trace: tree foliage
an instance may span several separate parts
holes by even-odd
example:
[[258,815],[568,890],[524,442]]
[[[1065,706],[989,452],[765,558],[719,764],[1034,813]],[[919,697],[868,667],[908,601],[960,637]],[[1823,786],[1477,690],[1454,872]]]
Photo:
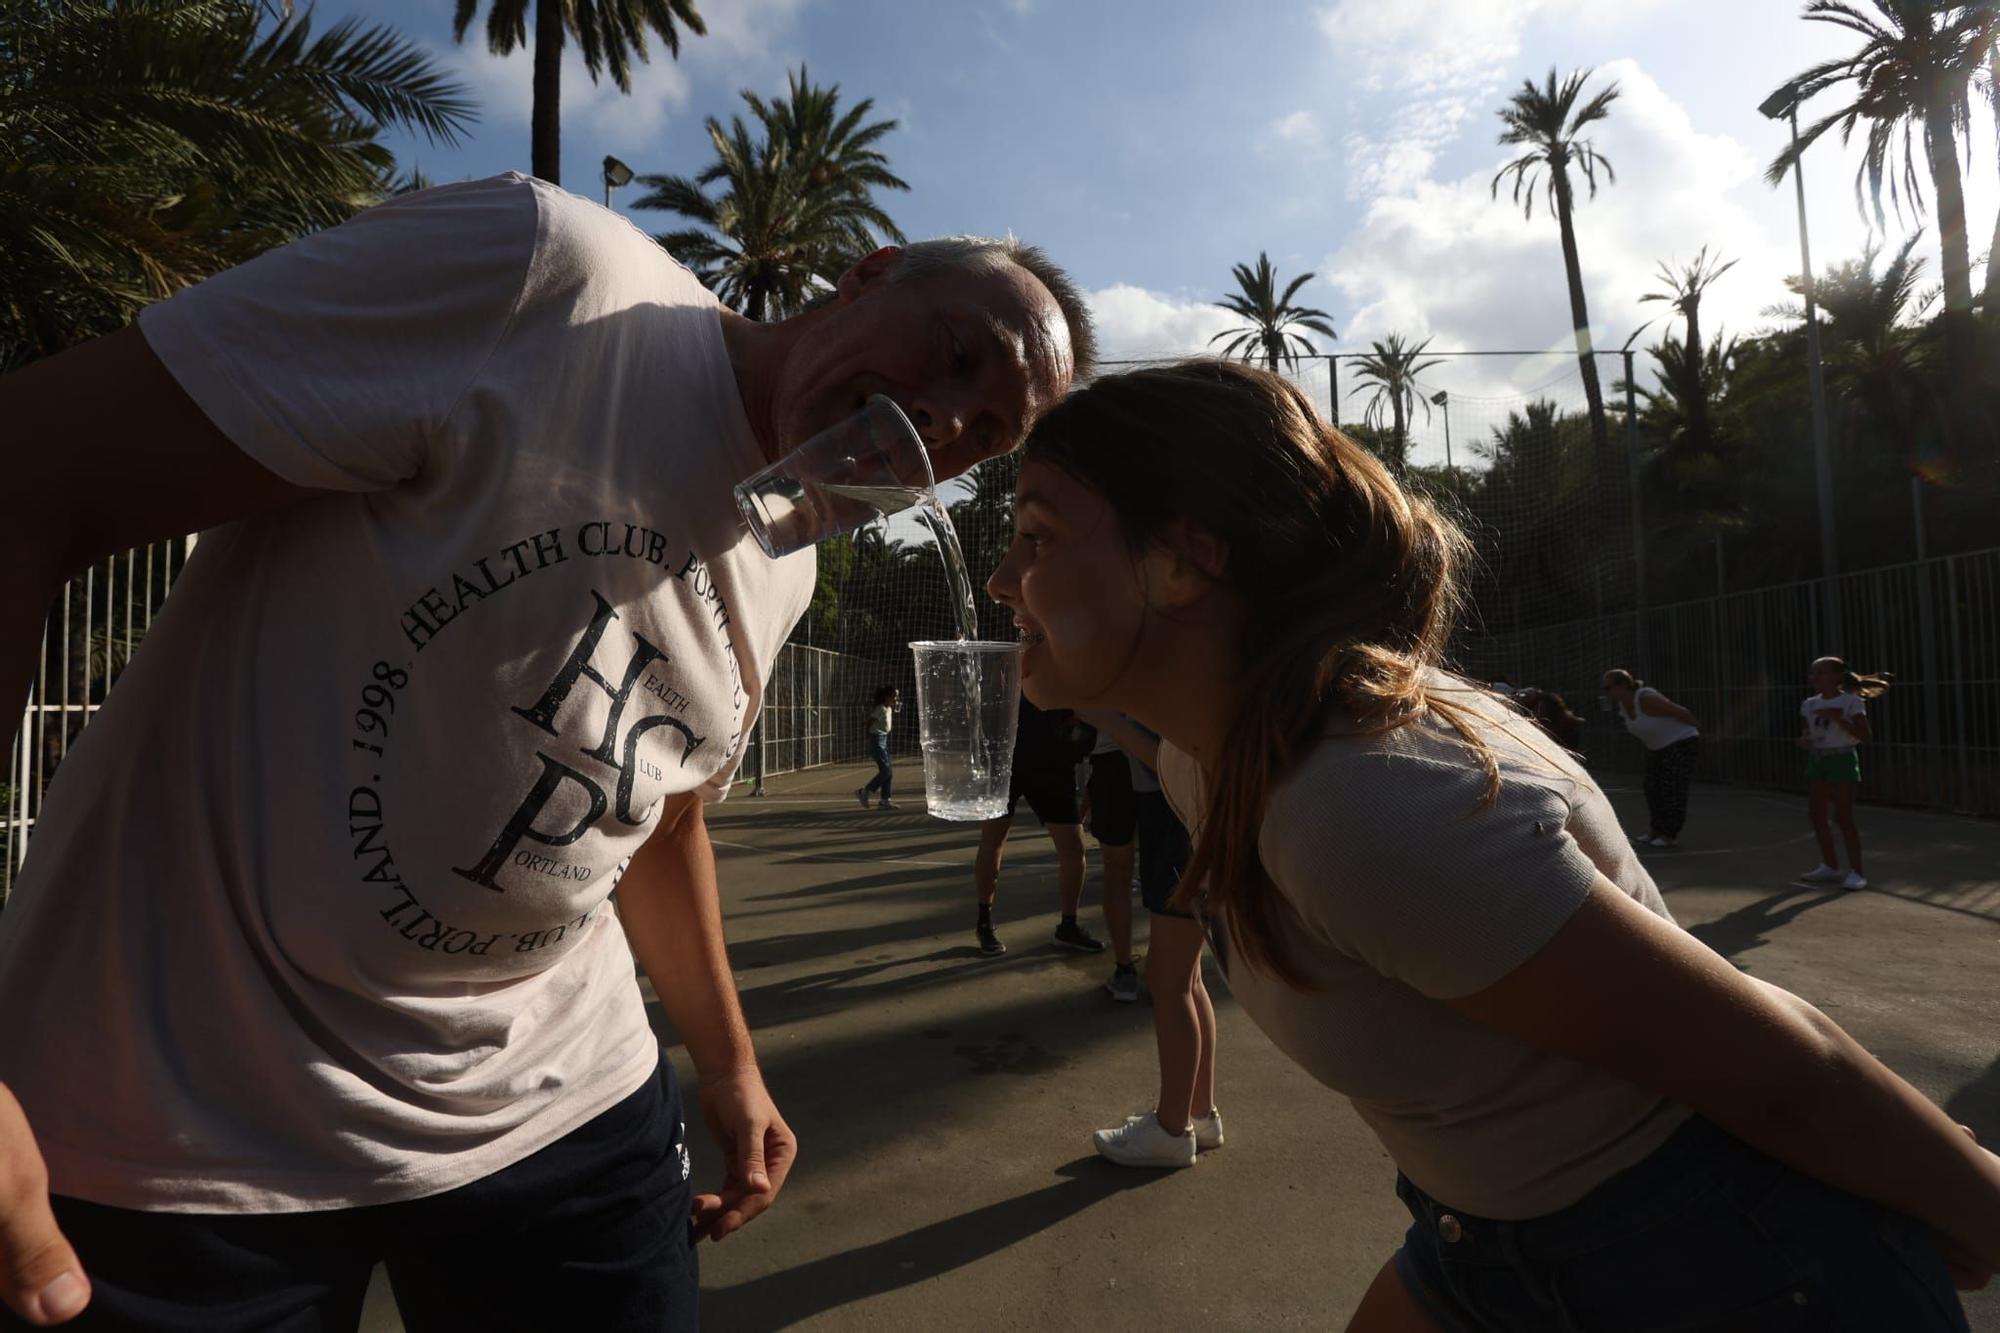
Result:
[[395,189],[395,163],[378,132],[394,124],[451,144],[472,120],[471,104],[422,48],[386,28],[345,20],[316,35],[306,14],[274,20],[246,0],[0,0],[0,267],[0,370],[121,327],[146,303],[308,232],[337,223]]

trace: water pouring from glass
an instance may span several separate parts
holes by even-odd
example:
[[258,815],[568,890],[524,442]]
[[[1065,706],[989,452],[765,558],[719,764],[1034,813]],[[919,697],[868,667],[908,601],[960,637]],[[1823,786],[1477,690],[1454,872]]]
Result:
[[982,820],[1006,814],[1020,683],[1017,643],[979,641],[971,578],[954,527],[936,492],[929,454],[920,435],[894,400],[874,394],[859,412],[822,432],[735,487],[737,503],[753,538],[775,560],[857,529],[882,517],[912,508],[933,533],[952,588],[958,639],[911,643],[917,670],[917,694],[928,807],[933,816],[954,820]]

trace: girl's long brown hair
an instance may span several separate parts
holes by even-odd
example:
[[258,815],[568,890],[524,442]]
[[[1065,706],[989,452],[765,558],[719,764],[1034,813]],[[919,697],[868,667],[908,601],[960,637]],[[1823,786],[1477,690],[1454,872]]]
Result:
[[1841,658],[1829,656],[1816,659],[1812,664],[1813,671],[1825,666],[1841,674],[1843,682],[1842,687],[1844,691],[1854,693],[1865,700],[1879,698],[1893,685],[1894,674],[1886,671],[1862,674],[1851,670]]
[[1226,923],[1236,956],[1302,990],[1309,983],[1283,944],[1297,922],[1260,861],[1257,840],[1272,789],[1314,745],[1330,715],[1352,719],[1364,733],[1382,733],[1436,713],[1453,727],[1487,775],[1489,796],[1497,791],[1498,769],[1469,709],[1428,689],[1426,673],[1441,663],[1462,605],[1461,574],[1468,545],[1458,530],[1423,499],[1406,493],[1378,460],[1324,420],[1300,390],[1278,376],[1228,361],[1204,359],[1099,378],[1043,416],[1026,444],[1026,457],[1060,468],[1107,499],[1136,558],[1182,520],[1220,540],[1228,555],[1219,579],[1247,613],[1234,719],[1224,749],[1207,774],[1208,802],[1176,901],[1184,907],[1203,887]]

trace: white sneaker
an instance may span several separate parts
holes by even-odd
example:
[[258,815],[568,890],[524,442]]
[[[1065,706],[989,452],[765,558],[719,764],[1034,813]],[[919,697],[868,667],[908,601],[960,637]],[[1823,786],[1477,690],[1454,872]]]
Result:
[[[1224,1146],[1225,1140],[1223,1127],[1218,1110],[1213,1109],[1204,1116],[1192,1118],[1189,1126],[1195,1135],[1197,1150],[1201,1152],[1213,1151]],[[1127,1116],[1127,1124],[1155,1118],[1157,1113],[1149,1108]]]
[[1841,872],[1829,865],[1821,864],[1815,869],[1799,876],[1798,881],[1805,883],[1836,883],[1842,880]]
[[1845,890],[1860,890],[1868,887],[1868,882],[1860,872],[1850,870],[1841,882],[1840,887]]
[[1648,845],[1658,848],[1670,848],[1676,846],[1677,838],[1665,835],[1654,835],[1648,841]]
[[1192,1166],[1196,1163],[1196,1139],[1192,1128],[1179,1135],[1168,1134],[1160,1124],[1155,1113],[1149,1112],[1132,1118],[1119,1128],[1095,1131],[1092,1137],[1096,1152],[1114,1163],[1130,1166],[1172,1168]]

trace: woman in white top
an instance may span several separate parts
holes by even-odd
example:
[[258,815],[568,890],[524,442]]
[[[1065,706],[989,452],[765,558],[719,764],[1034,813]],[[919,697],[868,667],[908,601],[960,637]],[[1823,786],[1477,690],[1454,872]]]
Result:
[[[1225,950],[1231,988],[1247,1014],[1306,1071],[1349,1098],[1394,1158],[1413,1225],[1356,1310],[1350,1330],[1773,1329],[1965,1330],[1952,1279],[1981,1280],[2000,1263],[2000,1162],[1808,1003],[1743,973],[1676,926],[1592,779],[1524,715],[1440,668],[1458,613],[1465,540],[1279,377],[1227,362],[1201,361],[1101,378],[1049,410],[1030,435],[1018,484],[1015,539],[988,588],[1018,619],[1025,693],[1039,705],[1118,708],[1160,733],[1161,781],[1197,840],[1177,901],[1202,907]],[[1244,1214],[1273,1183],[1244,1180]]]
[[[1886,672],[1863,675],[1851,671],[1840,657],[1821,657],[1812,662],[1807,676],[1814,693],[1801,702],[1802,731],[1796,744],[1807,753],[1809,814],[1823,861],[1814,869],[1800,876],[1802,883],[1835,883],[1848,890],[1866,889],[1861,836],[1853,807],[1861,776],[1858,746],[1873,739],[1865,701],[1882,696],[1895,678]],[[1839,872],[1832,829],[1834,822],[1840,828],[1850,866],[1844,876]]]
[[1684,826],[1700,739],[1696,716],[1622,668],[1606,671],[1601,687],[1615,705],[1626,729],[1646,747],[1647,754],[1643,786],[1649,817],[1648,834],[1633,840],[1638,846],[1673,847]]
[[900,693],[896,687],[886,686],[877,690],[870,712],[867,733],[868,754],[877,765],[877,774],[857,790],[857,798],[864,809],[870,807],[870,795],[878,789],[881,793],[879,808],[883,810],[897,809],[892,800],[893,770],[889,748],[895,710],[900,704]]

